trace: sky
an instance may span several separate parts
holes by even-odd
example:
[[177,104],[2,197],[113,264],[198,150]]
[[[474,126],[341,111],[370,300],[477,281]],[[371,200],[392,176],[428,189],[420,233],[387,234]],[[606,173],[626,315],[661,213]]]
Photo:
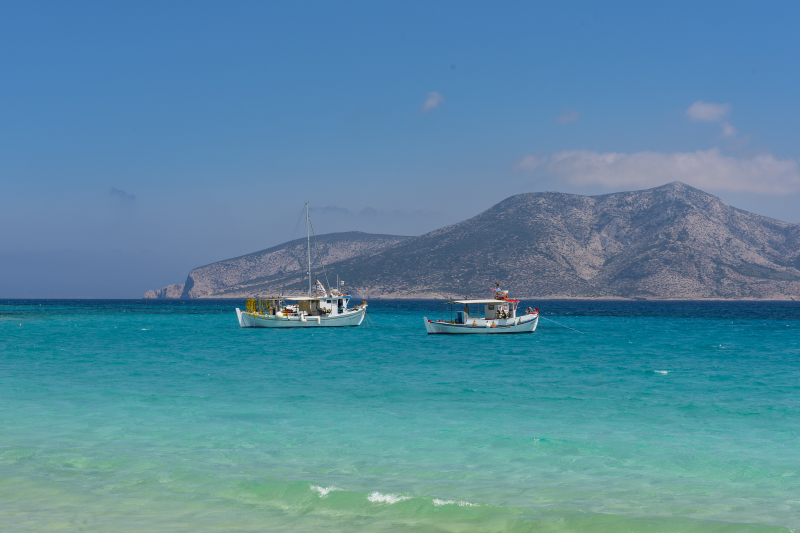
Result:
[[190,269],[289,241],[305,201],[309,201],[316,233],[347,231],[417,235],[469,218],[514,194],[543,191],[594,194],[648,188],[679,180],[714,194],[736,207],[789,222],[800,222],[800,70],[797,2],[523,2],[491,3],[445,2],[28,2],[0,2],[0,297],[139,298],[146,290],[183,282]]

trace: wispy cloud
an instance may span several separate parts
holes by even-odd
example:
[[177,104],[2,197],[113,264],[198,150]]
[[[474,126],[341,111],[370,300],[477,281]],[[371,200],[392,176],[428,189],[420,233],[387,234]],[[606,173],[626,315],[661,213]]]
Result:
[[549,157],[538,155],[527,155],[515,165],[515,169],[520,170],[532,171],[537,168],[538,168],[547,163]]
[[562,124],[573,122],[578,120],[581,114],[577,110],[571,109],[565,109],[563,114],[556,117],[556,121]]
[[746,158],[735,157],[723,155],[718,147],[703,151],[666,153],[645,151],[629,154],[609,152],[605,153],[581,150],[559,152],[552,155],[547,170],[550,174],[573,185],[599,184],[610,187],[650,187],[678,180],[702,189],[771,194],[786,194],[800,191],[800,173],[797,160],[791,159],[778,159],[769,154]]
[[421,112],[426,113],[437,108],[445,101],[444,97],[439,93],[435,91],[431,91],[427,93],[427,97],[425,101],[421,107]]
[[122,190],[115,187],[112,187],[110,191],[110,195],[115,196],[126,202],[134,201],[137,197]]
[[779,159],[768,153],[747,158],[723,155],[718,147],[704,151],[664,153],[647,151],[628,154],[612,152],[603,153],[585,150],[577,150],[557,152],[548,157],[538,156],[527,156],[515,166],[520,169],[531,170],[546,165],[545,169],[548,174],[572,185],[582,186],[596,184],[612,188],[627,187],[652,187],[678,180],[702,189],[711,190],[768,194],[787,194],[800,191],[800,169],[795,159]]
[[727,116],[731,109],[730,104],[709,103],[699,100],[694,103],[687,109],[686,114],[691,120],[708,121],[716,122],[721,121]]
[[726,138],[735,136],[737,132],[737,128],[731,124],[727,122],[722,122],[722,137]]
[[710,103],[701,101],[697,101],[687,109],[686,114],[691,120],[696,121],[717,122],[721,123],[722,131],[721,137],[726,138],[735,137],[737,133],[737,128],[724,119],[728,116],[731,111],[731,105],[726,103],[722,104],[718,103]]

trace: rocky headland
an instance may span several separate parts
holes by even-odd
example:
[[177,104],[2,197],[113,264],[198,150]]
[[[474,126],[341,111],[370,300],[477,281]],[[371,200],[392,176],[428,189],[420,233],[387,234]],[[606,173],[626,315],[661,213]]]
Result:
[[[760,299],[800,299],[800,224],[787,223],[731,207],[719,198],[676,181],[653,189],[593,196],[554,193],[529,193],[512,196],[468,220],[414,238],[352,232],[318,236],[322,259],[330,277],[338,275],[347,282],[348,292],[363,298],[434,298],[484,294],[495,279],[519,298]],[[190,272],[180,298],[265,296],[306,291],[305,238],[253,254],[208,265]],[[318,259],[314,268],[323,278]]]
[[171,284],[157,290],[148,290],[142,297],[146,299],[174,299],[181,298],[183,292],[184,284]]

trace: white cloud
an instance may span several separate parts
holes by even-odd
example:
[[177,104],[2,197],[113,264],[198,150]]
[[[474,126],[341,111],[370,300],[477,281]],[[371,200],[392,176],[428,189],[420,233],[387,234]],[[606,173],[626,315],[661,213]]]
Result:
[[690,106],[686,112],[687,116],[692,120],[706,121],[711,122],[721,122],[722,130],[721,138],[727,138],[734,137],[737,133],[736,127],[723,119],[730,113],[731,109],[730,104],[709,103],[701,101],[697,101]]
[[424,114],[428,112],[439,107],[439,105],[445,102],[444,97],[439,93],[435,91],[431,91],[427,93],[427,97],[425,101],[421,106],[421,110]]
[[574,111],[567,112],[563,114],[556,117],[556,121],[562,124],[567,124],[565,123],[573,122],[578,120],[580,116],[579,111]]
[[778,159],[769,154],[746,158],[724,156],[717,147],[706,151],[665,153],[659,152],[640,152],[629,154],[609,152],[605,153],[583,150],[564,151],[552,154],[546,169],[549,174],[572,185],[583,185],[598,184],[612,188],[627,187],[643,188],[657,186],[677,180],[702,189],[769,194],[786,194],[800,191],[800,172],[797,161],[793,159]]
[[689,118],[693,120],[710,121],[714,122],[723,120],[727,116],[731,109],[730,104],[709,103],[701,101],[697,101],[690,106],[687,110],[686,113]]
[[514,167],[519,170],[524,170],[531,171],[545,164],[548,160],[548,156],[527,155],[520,161]]

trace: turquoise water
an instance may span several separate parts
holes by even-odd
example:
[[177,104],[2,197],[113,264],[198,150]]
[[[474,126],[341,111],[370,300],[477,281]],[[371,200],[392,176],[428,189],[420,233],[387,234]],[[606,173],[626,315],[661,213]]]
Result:
[[275,331],[239,329],[233,309],[244,302],[52,301],[0,301],[0,528],[4,531],[677,531],[786,531],[800,527],[800,305],[793,303],[534,302],[546,317],[583,333],[547,321],[532,335],[474,337],[426,336],[421,316],[437,317],[439,304],[428,302],[372,302],[369,312],[377,328]]

